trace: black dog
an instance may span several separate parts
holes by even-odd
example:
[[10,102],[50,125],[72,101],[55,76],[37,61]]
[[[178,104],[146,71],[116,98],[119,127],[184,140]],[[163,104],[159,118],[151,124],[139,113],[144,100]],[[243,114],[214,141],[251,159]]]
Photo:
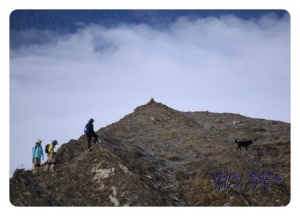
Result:
[[238,145],[237,149],[236,150],[240,149],[241,151],[241,146],[245,147],[247,151],[247,147],[254,142],[251,141],[253,140],[245,141],[239,141],[238,143],[237,139],[235,139],[235,143],[239,144]]

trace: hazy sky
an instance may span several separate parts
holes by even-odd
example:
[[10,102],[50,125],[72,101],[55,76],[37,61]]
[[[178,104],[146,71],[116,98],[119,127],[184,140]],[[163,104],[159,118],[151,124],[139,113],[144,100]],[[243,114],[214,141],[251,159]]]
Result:
[[24,43],[10,51],[10,173],[22,164],[27,169],[31,168],[31,149],[37,139],[42,139],[43,147],[53,139],[58,140],[59,146],[71,139],[78,139],[83,133],[83,127],[89,118],[95,118],[94,128],[97,130],[119,120],[128,114],[133,112],[135,108],[148,102],[152,97],[157,101],[179,111],[200,111],[236,113],[250,117],[290,122],[290,17],[288,13],[282,17],[267,13],[264,16],[242,19],[233,15],[197,18],[179,17],[169,22],[167,28],[156,28],[145,23],[134,23],[120,22],[111,26],[96,23],[92,24],[81,23],[76,32],[62,34],[53,30],[25,29],[17,33],[20,39],[38,38],[37,42]]

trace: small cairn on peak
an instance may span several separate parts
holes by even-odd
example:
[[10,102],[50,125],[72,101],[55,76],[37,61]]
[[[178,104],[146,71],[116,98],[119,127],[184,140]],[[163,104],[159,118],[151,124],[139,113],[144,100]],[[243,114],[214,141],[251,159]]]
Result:
[[155,103],[154,99],[152,97],[151,99],[148,103],[148,104],[152,104]]

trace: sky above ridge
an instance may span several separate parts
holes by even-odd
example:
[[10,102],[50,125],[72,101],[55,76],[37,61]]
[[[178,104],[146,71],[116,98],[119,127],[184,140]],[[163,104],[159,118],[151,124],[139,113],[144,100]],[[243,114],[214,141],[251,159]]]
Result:
[[[151,98],[172,108],[181,111],[200,111],[236,113],[249,117],[290,122],[290,15],[285,11],[243,11],[173,10],[153,11],[147,10],[139,11],[133,10],[63,11],[12,11],[10,18],[10,173],[22,164],[27,169],[31,168],[31,149],[37,139],[43,139],[43,147],[55,138],[60,145],[72,139],[78,139],[83,133],[84,126],[90,117],[95,119],[94,127],[97,130],[119,120],[128,114],[133,112],[135,108],[148,102]],[[26,155],[23,149],[28,149]]]

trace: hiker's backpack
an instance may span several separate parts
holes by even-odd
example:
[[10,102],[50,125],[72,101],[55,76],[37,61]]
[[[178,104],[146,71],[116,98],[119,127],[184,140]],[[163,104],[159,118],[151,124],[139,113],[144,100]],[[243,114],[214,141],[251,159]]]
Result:
[[91,124],[87,123],[84,129],[84,133],[87,134],[90,132],[90,125]]
[[45,147],[45,153],[49,153],[48,150],[48,148],[50,144],[47,144]]

